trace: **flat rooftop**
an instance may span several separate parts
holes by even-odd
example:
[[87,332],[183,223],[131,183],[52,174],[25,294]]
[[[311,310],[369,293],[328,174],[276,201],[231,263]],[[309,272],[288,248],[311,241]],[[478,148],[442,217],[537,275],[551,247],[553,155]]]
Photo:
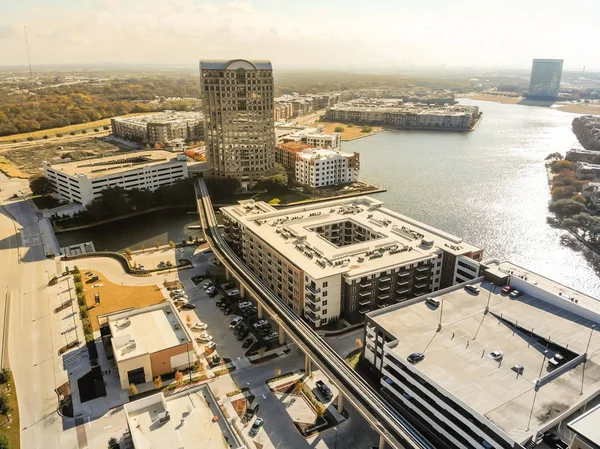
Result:
[[[129,403],[124,406],[128,425],[136,449],[148,449],[152,448],[169,449],[177,449],[201,447],[213,449],[229,449],[230,447],[223,435],[223,428],[226,424],[223,420],[213,421],[214,413],[207,405],[201,391],[197,391],[164,398],[161,393]],[[166,411],[170,414],[170,420],[161,423],[160,418]],[[186,419],[182,425],[181,421],[182,418]]]
[[311,148],[306,148],[298,153],[297,157],[301,159],[309,161],[315,159],[315,160],[330,159],[336,157],[334,156],[353,157],[354,153],[343,152],[335,150],[319,148],[309,149]]
[[[515,299],[501,294],[499,285],[494,289],[488,281],[474,282],[482,291],[478,294],[472,294],[459,285],[430,294],[443,302],[443,307],[434,308],[426,304],[423,297],[367,315],[399,340],[392,350],[400,359],[405,359],[410,353],[423,352],[426,358],[412,367],[421,375],[448,392],[461,402],[485,417],[516,441],[522,442],[567,410],[578,407],[581,401],[600,389],[600,336],[592,337],[584,383],[584,396],[580,395],[582,368],[581,363],[541,387],[538,392],[529,431],[527,426],[534,396],[534,389],[537,379],[549,375],[547,360],[560,350],[555,344],[574,352],[571,359],[585,352],[594,322],[528,294]],[[504,356],[501,362],[494,361],[489,354],[496,350],[502,351]],[[525,371],[519,376],[510,369],[515,365],[521,365]],[[437,331],[442,311],[442,329]],[[489,299],[489,313],[484,313]],[[551,342],[547,348],[545,341]]]
[[144,125],[145,124],[164,124],[180,122],[197,122],[204,119],[203,113],[199,112],[171,111],[164,111],[164,112],[124,117],[116,117],[115,120],[121,122]]
[[115,314],[108,317],[109,324],[111,332],[115,358],[118,362],[124,360],[136,357],[143,354],[148,354],[191,342],[191,339],[172,304],[168,303],[161,303],[156,305]]
[[588,411],[572,421],[568,423],[568,427],[573,431],[595,445],[600,446],[600,405]]
[[175,153],[163,150],[144,150],[146,151],[130,152],[113,156],[60,163],[56,163],[48,164],[52,169],[66,174],[70,176],[85,175],[89,178],[101,177],[147,166],[158,165],[177,161],[178,153]]
[[[240,201],[238,205],[221,208],[225,213],[242,222],[263,240],[315,279],[343,272],[348,277],[362,277],[368,273],[375,272],[437,257],[440,248],[452,254],[461,255],[481,250],[476,247],[464,242],[459,238],[390,210],[382,207],[383,202],[367,196],[363,196],[281,209],[276,209],[265,203],[251,200]],[[318,229],[337,225],[344,226],[348,222],[365,234],[377,235],[375,239],[339,246],[329,241],[320,234]]]

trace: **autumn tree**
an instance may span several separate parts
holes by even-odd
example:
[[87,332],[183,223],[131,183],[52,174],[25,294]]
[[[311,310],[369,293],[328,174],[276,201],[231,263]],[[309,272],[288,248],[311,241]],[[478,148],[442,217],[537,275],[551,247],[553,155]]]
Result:
[[154,378],[153,383],[156,389],[160,389],[161,388],[163,384],[161,376],[158,376]]
[[183,373],[177,370],[175,373],[175,379],[176,383],[180,383],[182,382],[184,377]]
[[135,384],[131,383],[128,389],[129,396],[133,396],[137,394],[138,394],[138,390]]

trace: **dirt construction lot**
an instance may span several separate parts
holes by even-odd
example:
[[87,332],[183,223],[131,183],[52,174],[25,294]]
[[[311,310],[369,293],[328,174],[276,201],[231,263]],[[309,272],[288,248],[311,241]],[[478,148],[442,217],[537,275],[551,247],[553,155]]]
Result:
[[[362,125],[351,125],[339,123],[320,122],[316,122],[315,125],[322,125],[325,133],[330,133],[334,132],[335,128],[340,126],[344,128],[344,130],[341,135],[342,140],[351,140],[371,134],[372,133],[362,133]],[[373,131],[379,131],[382,129],[381,127],[373,126]]]
[[[89,310],[90,320],[94,331],[99,330],[97,316],[108,313],[117,311],[128,308],[139,308],[158,303],[164,300],[163,294],[157,285],[145,286],[126,286],[109,282],[102,273],[92,270],[93,274],[100,278],[93,283],[87,283],[87,280],[91,278],[84,273],[90,271],[82,266],[81,270],[86,300]],[[100,305],[95,305],[94,293],[100,293]]]

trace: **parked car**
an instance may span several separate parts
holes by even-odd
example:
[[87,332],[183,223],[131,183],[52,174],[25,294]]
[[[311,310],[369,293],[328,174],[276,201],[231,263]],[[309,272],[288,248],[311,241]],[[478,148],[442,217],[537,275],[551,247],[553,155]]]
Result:
[[93,274],[93,272],[89,271],[88,271],[84,274],[87,276],[92,276]]
[[234,289],[232,290],[227,293],[228,295],[228,296],[232,297],[240,294],[240,290],[238,289]]
[[498,361],[502,359],[503,357],[503,352],[499,350],[493,350],[489,355],[492,359]]
[[208,326],[207,325],[206,323],[198,322],[194,323],[190,328],[190,329],[195,331],[206,330]]
[[215,302],[215,306],[218,307],[219,307],[224,304],[227,305],[227,303],[226,302],[222,300],[219,300]]
[[208,281],[204,283],[203,286],[204,289],[207,289],[212,286],[212,282]]
[[254,422],[249,432],[250,437],[251,436],[254,436],[258,433],[260,429],[263,425],[264,424],[264,420],[261,418],[257,418]]
[[524,292],[517,290],[513,290],[510,294],[510,295],[512,298],[516,298],[521,296],[524,295]]
[[322,380],[319,380],[315,382],[315,383],[318,389],[321,393],[327,400],[332,399],[333,395],[330,389]]
[[262,338],[267,341],[271,341],[277,339],[279,335],[277,332],[271,332],[269,333]]
[[166,264],[167,267],[172,267],[172,265],[173,265],[171,261],[167,261]]
[[266,339],[268,339],[265,337],[273,333],[271,328],[270,326],[266,327],[266,326],[257,330],[257,332]]
[[502,286],[501,292],[504,294],[508,294],[512,292],[513,288],[511,286],[507,285],[503,287]]
[[242,301],[238,303],[238,307],[241,309],[252,307],[255,305],[251,302],[247,301]]
[[182,305],[182,309],[195,309],[196,307],[196,305],[188,302],[189,303],[185,303]]
[[209,342],[213,340],[213,337],[207,333],[206,332],[202,332],[196,339],[196,341],[203,343],[205,342]]
[[237,316],[230,322],[229,327],[231,328],[235,328],[238,324],[242,323],[243,319],[242,317]]
[[261,319],[253,324],[253,327],[256,329],[266,326],[270,326],[269,322],[267,320],[263,319]]
[[224,284],[223,283],[222,287],[227,290],[228,289],[233,288],[235,287],[235,283],[231,282],[228,282]]
[[250,317],[248,316],[254,315],[258,313],[258,309],[254,307],[250,307],[252,308],[246,308],[242,310],[241,311],[240,313],[245,317]]
[[440,304],[440,303],[439,299],[431,297],[427,297],[425,301],[428,304],[434,307],[438,307]]
[[241,347],[245,349],[248,348],[253,344],[254,340],[252,338],[247,338],[249,339],[245,340]]
[[469,284],[463,288],[468,291],[477,294],[480,292],[480,288],[474,285]]
[[560,366],[566,362],[566,358],[557,352],[549,361],[548,359],[548,367],[551,368],[556,368]]
[[412,353],[407,357],[407,361],[413,364],[418,362],[424,359],[425,357],[426,356],[422,353]]
[[233,312],[231,308],[228,307],[223,310],[224,315],[229,315]]
[[257,414],[260,408],[258,402],[254,402],[254,403],[250,405],[246,408],[246,412],[244,416],[244,420],[248,421]]
[[511,370],[515,372],[520,375],[522,375],[524,371],[524,367],[521,365],[515,365],[511,367]]
[[245,328],[239,332],[236,337],[238,341],[241,341],[247,337],[249,333],[250,332],[248,328]]
[[166,266],[165,262],[164,261],[160,261],[158,265],[156,266],[159,268],[165,268]]
[[139,264],[138,267],[139,270],[144,270],[146,269],[144,264]]
[[210,295],[216,292],[216,287],[212,285],[207,288],[206,287],[206,292]]
[[222,311],[223,310],[229,307],[229,305],[227,303],[223,302],[221,303],[220,303],[219,307]]
[[242,333],[243,331],[247,329],[246,326],[242,324],[242,325],[236,327],[234,331],[234,335],[238,335]]
[[170,292],[172,296],[174,295],[185,294],[184,290],[182,289],[176,288],[178,289],[175,289]]

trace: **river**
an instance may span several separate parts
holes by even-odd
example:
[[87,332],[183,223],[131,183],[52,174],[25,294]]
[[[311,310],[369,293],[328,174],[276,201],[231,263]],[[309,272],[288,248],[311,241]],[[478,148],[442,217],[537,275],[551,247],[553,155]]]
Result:
[[385,202],[387,207],[461,237],[466,241],[484,248],[484,256],[510,261],[595,297],[600,297],[600,256],[581,244],[567,232],[548,225],[546,219],[549,215],[547,208],[550,197],[544,160],[549,153],[557,151],[563,153],[573,146],[579,146],[570,125],[575,115],[548,108],[465,100],[460,103],[478,105],[483,112],[483,119],[475,131],[468,133],[449,133],[414,131],[385,131],[371,137],[343,143],[344,151],[359,151],[361,159],[361,178],[388,189],[377,197]]
[[[548,108],[465,100],[460,103],[478,105],[483,112],[483,119],[475,131],[468,133],[409,131],[388,131],[343,144],[344,151],[358,151],[361,155],[361,178],[389,189],[378,196],[390,208],[461,237],[466,241],[484,248],[484,256],[510,261],[595,297],[600,297],[600,256],[587,248],[565,231],[547,225],[549,193],[544,159],[550,152],[563,152],[578,144],[569,124],[576,115]],[[156,241],[165,245],[169,240],[180,241],[190,233],[188,226],[199,224],[197,215],[187,215],[184,209],[172,209],[153,213],[76,232],[57,234],[61,246],[93,240],[97,249],[121,250],[153,246]],[[194,237],[201,231],[192,231]]]

